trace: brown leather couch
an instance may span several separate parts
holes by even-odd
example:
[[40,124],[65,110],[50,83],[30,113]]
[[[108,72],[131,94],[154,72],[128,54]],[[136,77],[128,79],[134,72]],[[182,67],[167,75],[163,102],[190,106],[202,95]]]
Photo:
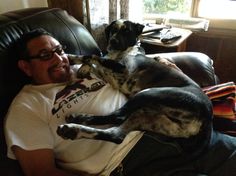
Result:
[[[6,113],[10,103],[21,87],[29,81],[18,69],[16,65],[16,56],[13,47],[14,42],[21,36],[23,32],[28,31],[32,29],[41,27],[44,28],[54,35],[61,43],[67,46],[66,52],[72,54],[87,55],[94,54],[101,55],[101,51],[93,38],[87,30],[76,19],[69,15],[68,15],[66,11],[59,9],[37,8],[30,8],[10,12],[2,14],[0,14],[0,85],[0,158],[0,175],[8,176],[22,175],[22,173],[17,162],[9,159],[6,156],[6,147],[3,130],[4,117]],[[186,52],[180,53],[165,53],[161,54],[172,58],[172,59],[181,69],[201,86],[203,87],[213,85],[217,83],[217,77],[214,72],[213,61],[206,55],[202,53],[190,52]]]

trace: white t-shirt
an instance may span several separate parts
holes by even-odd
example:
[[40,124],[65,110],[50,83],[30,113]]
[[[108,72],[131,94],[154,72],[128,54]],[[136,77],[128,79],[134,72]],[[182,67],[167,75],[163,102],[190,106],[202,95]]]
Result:
[[110,142],[89,139],[69,140],[65,140],[58,136],[56,132],[58,125],[65,123],[64,117],[68,114],[75,112],[94,114],[98,115],[110,113],[123,105],[126,101],[125,96],[118,91],[113,89],[109,85],[98,79],[94,79],[90,80],[84,79],[69,85],[64,84],[30,85],[26,85],[14,99],[8,112],[5,125],[5,132],[8,149],[8,157],[15,159],[15,157],[11,149],[13,145],[19,146],[25,150],[48,149],[52,149],[54,150],[57,163],[63,168],[75,171],[84,171],[92,174],[109,175],[112,170],[119,165],[122,160],[142,136],[142,132],[131,132],[125,139],[122,144],[118,145]]

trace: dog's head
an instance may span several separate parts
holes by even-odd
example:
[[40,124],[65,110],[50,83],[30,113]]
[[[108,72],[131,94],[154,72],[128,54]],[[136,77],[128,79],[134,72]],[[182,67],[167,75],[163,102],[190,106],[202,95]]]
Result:
[[106,27],[105,32],[106,37],[108,42],[108,51],[115,50],[119,50],[123,51],[127,49],[128,47],[133,46],[137,43],[138,39],[138,37],[142,32],[144,27],[145,26],[138,23],[134,23],[130,21],[124,20],[115,20],[117,21],[113,21],[110,25]]

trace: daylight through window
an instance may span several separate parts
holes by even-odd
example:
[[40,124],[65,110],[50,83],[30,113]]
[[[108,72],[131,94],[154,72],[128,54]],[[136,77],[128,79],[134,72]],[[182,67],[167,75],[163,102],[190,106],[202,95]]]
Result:
[[162,23],[166,21],[167,18],[169,20],[173,19],[178,21],[182,23],[186,23],[191,22],[191,18],[197,19],[202,19],[202,18],[210,20],[210,27],[236,29],[236,15],[235,11],[236,7],[236,0],[142,0],[143,4],[143,17],[144,21],[149,22]]

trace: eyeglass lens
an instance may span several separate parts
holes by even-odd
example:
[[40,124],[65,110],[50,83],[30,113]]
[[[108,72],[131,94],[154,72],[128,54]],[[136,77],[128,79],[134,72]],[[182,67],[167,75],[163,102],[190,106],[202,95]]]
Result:
[[61,55],[65,54],[64,49],[67,47],[60,45],[59,45],[51,51],[46,51],[39,54],[38,55],[29,57],[31,59],[36,59],[45,60],[49,60],[53,57],[54,53],[56,53],[61,56]]

